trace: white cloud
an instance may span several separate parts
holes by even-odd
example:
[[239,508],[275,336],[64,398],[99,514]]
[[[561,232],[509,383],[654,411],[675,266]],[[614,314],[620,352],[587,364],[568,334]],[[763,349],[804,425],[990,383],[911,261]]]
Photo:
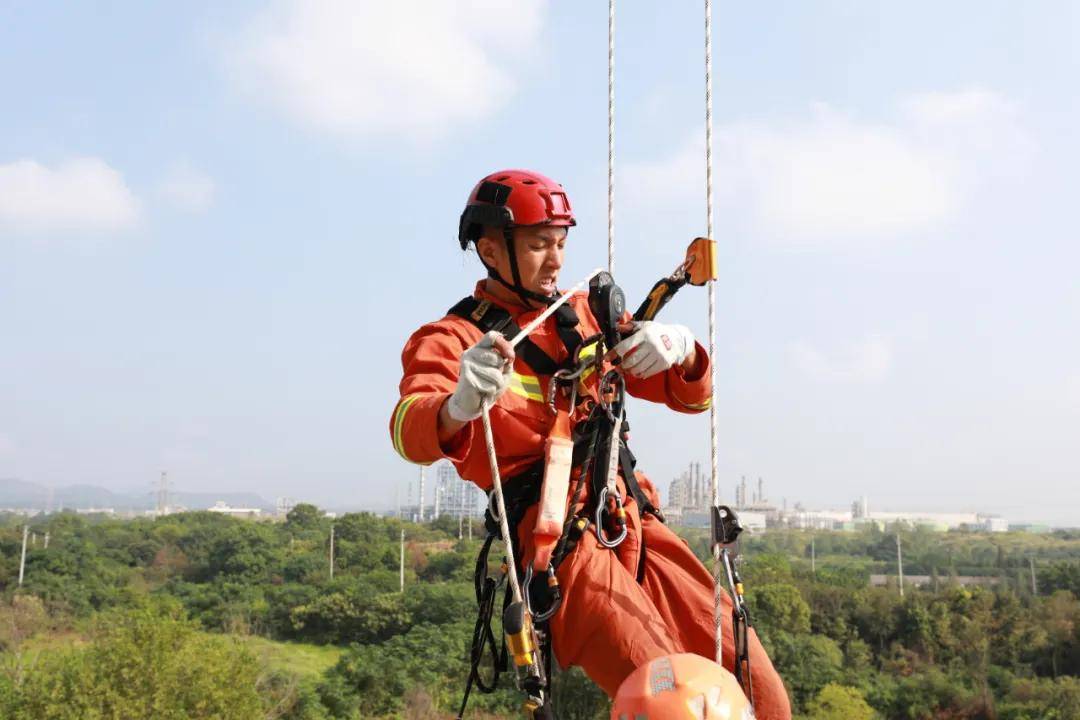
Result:
[[952,93],[932,92],[910,95],[902,101],[905,131],[911,143],[923,147],[954,182],[968,192],[992,179],[1004,178],[1021,181],[1036,149],[1036,142],[1024,126],[1021,114],[1017,107],[1007,99],[991,91],[976,88]]
[[[894,119],[886,123],[866,123],[824,104],[816,104],[806,120],[785,123],[757,121],[718,126],[713,153],[719,211],[729,222],[737,219],[780,246],[810,246],[864,243],[936,227],[956,215],[976,189],[993,177],[1019,178],[1017,170],[1029,160],[1034,146],[1012,105],[991,91],[968,90],[955,93],[925,93],[904,98]],[[660,202],[672,213],[700,213],[701,198],[685,189],[704,185],[703,139],[700,132],[671,155],[655,161],[627,163],[623,182],[630,206],[645,206],[655,213]]]
[[120,173],[99,158],[77,158],[62,163],[53,168],[46,167],[33,160],[24,159],[0,166],[0,228],[18,232],[115,231],[129,228],[137,222],[139,213],[137,200],[126,185]]
[[365,134],[400,135],[417,140],[434,138],[457,126],[482,120],[506,104],[516,87],[513,71],[529,64],[546,10],[546,2],[507,3],[496,0],[418,0],[408,3],[281,0],[259,15],[234,43],[237,48],[230,59],[238,80],[252,96],[269,99],[299,121],[318,129],[348,136]]
[[0,433],[0,457],[12,455],[15,451],[16,447],[14,440],[9,436],[3,433]]
[[884,380],[891,370],[893,353],[891,340],[881,335],[872,334],[829,356],[806,342],[798,341],[791,344],[789,351],[793,364],[805,375],[816,382],[845,383],[875,383]]
[[742,168],[751,187],[758,220],[771,232],[779,235],[804,234],[813,236],[862,235],[924,227],[944,217],[955,202],[952,189],[933,159],[892,127],[863,126],[824,106],[818,106],[809,125],[785,132],[769,128],[746,128],[740,141],[745,143],[748,163]]
[[179,209],[187,212],[200,213],[207,211],[213,203],[216,187],[211,177],[186,163],[181,163],[172,168],[160,185],[160,193],[166,200]]

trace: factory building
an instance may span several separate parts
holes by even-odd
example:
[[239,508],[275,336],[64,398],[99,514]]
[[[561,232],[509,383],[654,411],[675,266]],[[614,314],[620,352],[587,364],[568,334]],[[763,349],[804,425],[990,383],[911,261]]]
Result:
[[[957,529],[986,532],[1004,532],[1010,529],[1008,522],[1000,516],[980,514],[973,512],[899,511],[872,511],[868,498],[864,495],[850,505],[850,510],[809,510],[798,504],[788,511],[786,499],[780,509],[766,497],[763,479],[758,477],[756,483],[750,483],[743,475],[734,487],[734,503],[729,503],[737,512],[744,528],[763,531],[766,527],[781,527],[810,530],[854,530],[869,524],[884,528],[898,523],[941,531]],[[700,463],[690,463],[687,469],[669,483],[667,505],[662,509],[672,524],[690,527],[706,527],[710,526],[711,484],[702,474]]]

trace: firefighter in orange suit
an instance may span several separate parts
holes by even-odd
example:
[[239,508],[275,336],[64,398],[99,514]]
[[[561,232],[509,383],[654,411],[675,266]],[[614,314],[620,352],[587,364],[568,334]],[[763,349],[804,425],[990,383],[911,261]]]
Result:
[[[497,398],[490,414],[505,493],[539,482],[533,468],[544,459],[544,443],[556,419],[547,402],[553,368],[565,367],[571,355],[585,356],[579,342],[601,331],[582,292],[565,304],[572,310],[552,316],[514,351],[502,333],[479,326],[477,319],[493,308],[521,328],[557,297],[556,284],[563,261],[568,229],[576,222],[562,186],[535,172],[509,169],[484,178],[471,193],[458,230],[463,250],[472,242],[488,273],[472,294],[443,318],[420,328],[408,340],[402,354],[403,376],[390,427],[394,447],[405,460],[426,465],[447,457],[463,478],[489,491],[493,482],[480,417],[483,398]],[[630,492],[623,472],[617,481],[626,512],[627,538],[614,550],[602,545],[593,533],[584,533],[556,570],[563,601],[548,622],[554,659],[562,668],[577,665],[611,697],[634,669],[660,656],[688,652],[713,658],[715,641],[713,581],[710,572],[660,519],[658,494],[643,474],[631,472],[637,493]],[[696,413],[708,408],[710,395],[710,359],[686,327],[655,322],[638,323],[610,354],[620,356],[628,395],[663,404],[678,412]],[[752,631],[750,643],[755,709],[761,720],[790,719],[790,704],[782,682]],[[526,505],[517,519],[517,556],[525,565],[533,552],[533,528],[538,508]],[[598,401],[596,373],[580,377],[570,418],[573,424]],[[594,501],[587,489],[571,500],[578,507]],[[724,659],[733,659],[732,639],[725,633]],[[724,617],[730,617],[731,603],[725,594]]]

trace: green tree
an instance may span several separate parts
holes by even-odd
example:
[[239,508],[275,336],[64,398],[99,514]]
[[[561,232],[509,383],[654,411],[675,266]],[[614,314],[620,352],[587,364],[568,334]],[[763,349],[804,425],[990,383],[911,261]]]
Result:
[[801,707],[829,683],[837,682],[842,678],[844,657],[841,649],[835,641],[824,636],[806,635],[793,635],[780,631],[772,639],[772,660],[788,688],[797,707]]
[[857,689],[833,683],[829,683],[822,688],[815,697],[807,703],[806,712],[806,720],[872,720],[875,716],[874,710],[865,700],[861,693]]
[[87,648],[47,654],[21,682],[0,691],[0,701],[8,703],[0,716],[14,720],[108,720],[119,718],[166,720],[249,720],[262,714],[262,703],[256,689],[258,667],[249,653],[229,639],[199,635],[191,623],[183,619],[173,607],[149,607],[106,614],[96,623],[93,641]]
[[305,503],[301,503],[294,506],[286,515],[286,527],[290,530],[311,530],[319,528],[323,523],[324,518],[321,510],[317,507],[311,504]]
[[[406,633],[392,637],[382,644],[355,644],[329,674],[321,689],[326,703],[332,707],[333,717],[346,717],[360,709],[365,717],[400,713],[403,709],[405,696],[415,688],[422,688],[428,693],[436,709],[449,710],[458,700],[469,670],[466,660],[466,645],[472,633],[472,624],[464,622],[444,626],[416,625]],[[520,699],[509,692],[496,698],[492,696],[476,696],[470,702],[474,708],[489,707],[493,700],[503,700],[505,710],[520,705]]]
[[794,634],[810,632],[810,609],[797,587],[783,583],[769,583],[755,587],[749,592],[748,601],[754,612],[754,620],[767,634],[777,630]]

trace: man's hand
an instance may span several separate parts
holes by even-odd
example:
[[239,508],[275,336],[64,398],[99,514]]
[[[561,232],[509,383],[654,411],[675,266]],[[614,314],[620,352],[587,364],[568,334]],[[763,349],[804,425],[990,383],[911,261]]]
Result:
[[482,403],[486,400],[493,402],[506,390],[515,354],[508,341],[499,332],[491,331],[461,355],[460,370],[456,389],[445,405],[446,412],[455,425],[466,423],[481,416]]
[[646,378],[666,370],[677,364],[692,365],[695,359],[695,340],[689,329],[681,325],[667,325],[652,321],[634,322],[634,333],[619,343],[613,350],[621,359],[623,368],[631,375],[641,378]]

